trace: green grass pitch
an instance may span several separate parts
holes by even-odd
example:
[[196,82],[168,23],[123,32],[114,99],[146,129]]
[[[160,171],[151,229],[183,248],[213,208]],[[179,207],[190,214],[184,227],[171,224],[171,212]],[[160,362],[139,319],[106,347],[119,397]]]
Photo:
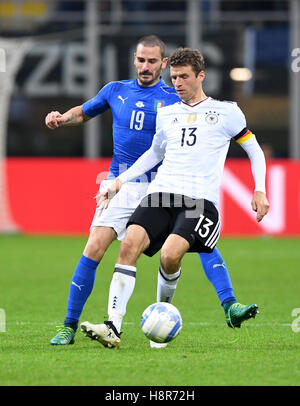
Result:
[[[81,332],[77,332],[75,344],[67,346],[50,346],[49,341],[56,333],[56,326],[64,321],[70,279],[86,242],[86,237],[2,236],[0,238],[1,261],[0,284],[0,308],[6,312],[6,331],[0,332],[0,386],[227,386],[298,386],[300,382],[300,333],[294,332],[292,326],[298,326],[293,309],[300,308],[300,239],[221,239],[218,246],[228,266],[237,299],[242,303],[258,303],[260,311],[259,315],[243,324],[241,329],[229,329],[225,323],[224,314],[212,285],[206,278],[197,254],[187,254],[183,261],[183,271],[173,302],[182,313],[183,327],[179,336],[164,349],[151,349],[140,328],[141,314],[148,305],[155,302],[157,272],[160,256],[150,258],[143,256],[139,259],[135,290],[128,305],[122,328],[121,349],[105,349],[99,343],[85,338]],[[98,268],[94,289],[83,312],[81,321],[103,322],[106,317],[108,290],[120,243],[114,242]]]

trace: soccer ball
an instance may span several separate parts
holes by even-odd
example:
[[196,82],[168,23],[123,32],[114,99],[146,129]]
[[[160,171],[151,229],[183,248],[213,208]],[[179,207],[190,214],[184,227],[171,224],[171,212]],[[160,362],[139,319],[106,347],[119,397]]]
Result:
[[141,325],[142,330],[146,337],[151,340],[158,343],[166,343],[174,339],[178,335],[181,330],[182,326],[182,320],[181,315],[178,309],[173,305],[169,303],[163,302],[159,302],[149,305],[142,314]]

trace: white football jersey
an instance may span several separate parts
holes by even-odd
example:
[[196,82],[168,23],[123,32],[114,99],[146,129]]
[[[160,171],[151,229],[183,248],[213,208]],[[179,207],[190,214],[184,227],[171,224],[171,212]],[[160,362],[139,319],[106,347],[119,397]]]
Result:
[[173,105],[158,109],[156,131],[152,146],[156,151],[160,149],[163,162],[159,168],[156,176],[148,188],[148,193],[163,192],[180,194],[199,199],[204,198],[218,205],[219,197],[219,192],[224,165],[230,142],[232,138],[241,144],[254,136],[246,127],[245,116],[235,102],[220,101],[209,97],[204,100],[193,105],[189,105],[183,102],[179,102]]

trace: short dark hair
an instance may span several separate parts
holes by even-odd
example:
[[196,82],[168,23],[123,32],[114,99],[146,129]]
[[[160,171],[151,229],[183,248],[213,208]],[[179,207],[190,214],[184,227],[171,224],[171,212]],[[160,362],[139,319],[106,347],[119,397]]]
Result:
[[196,76],[198,76],[199,72],[205,69],[205,62],[203,57],[199,50],[190,48],[179,48],[170,56],[169,63],[171,67],[182,66],[186,66],[190,65]]
[[151,47],[158,46],[160,49],[161,53],[161,57],[162,59],[165,58],[166,54],[166,46],[164,42],[158,37],[155,35],[150,35],[148,36],[144,36],[138,40],[137,45],[141,44],[146,47]]

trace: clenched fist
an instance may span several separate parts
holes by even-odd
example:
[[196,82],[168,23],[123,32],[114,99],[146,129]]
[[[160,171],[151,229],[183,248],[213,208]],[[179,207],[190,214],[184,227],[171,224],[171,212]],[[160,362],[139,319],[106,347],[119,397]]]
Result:
[[46,126],[52,130],[61,126],[65,121],[62,114],[57,111],[52,111],[46,116],[45,121]]

